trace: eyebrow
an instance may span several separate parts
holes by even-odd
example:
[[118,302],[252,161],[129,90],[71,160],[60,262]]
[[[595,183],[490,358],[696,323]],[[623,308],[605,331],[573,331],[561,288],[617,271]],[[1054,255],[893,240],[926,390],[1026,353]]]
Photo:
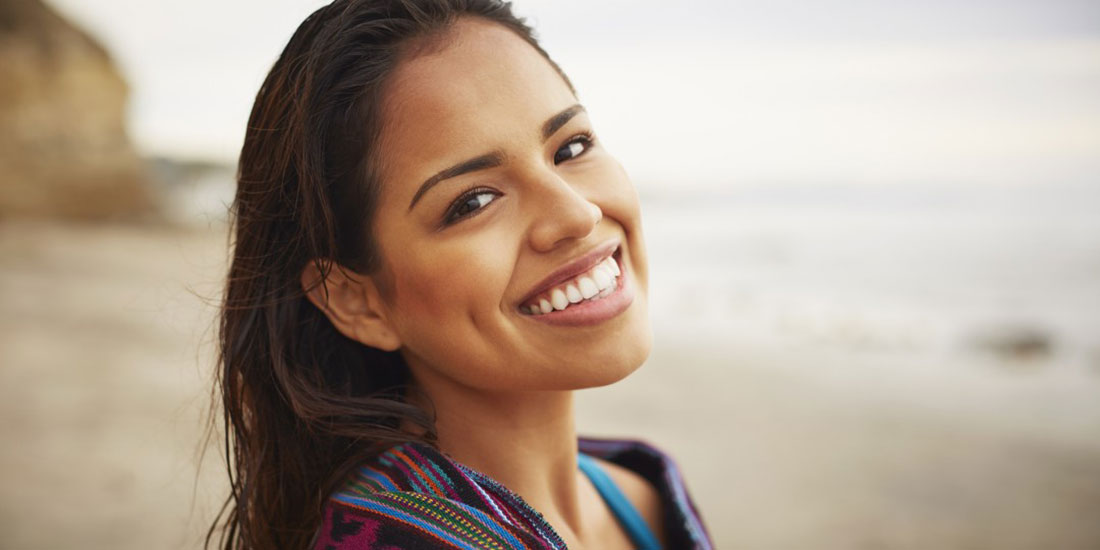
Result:
[[[413,197],[408,208],[409,212],[425,193],[441,181],[476,171],[492,168],[502,165],[505,159],[504,153],[498,150],[463,161],[442,170],[429,178],[422,183]],[[553,116],[542,125],[540,134],[543,142],[547,140],[578,114],[586,111],[582,105],[576,103]]]
[[547,120],[542,126],[541,135],[543,142],[547,140],[577,114],[585,111],[585,108],[579,104],[576,104],[564,110]]

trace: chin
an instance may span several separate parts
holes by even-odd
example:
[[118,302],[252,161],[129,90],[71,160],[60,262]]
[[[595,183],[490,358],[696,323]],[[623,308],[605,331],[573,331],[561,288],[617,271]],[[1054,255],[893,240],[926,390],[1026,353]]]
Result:
[[649,356],[652,345],[652,330],[647,318],[643,312],[638,312],[643,322],[634,323],[632,327],[617,337],[614,344],[587,356],[583,361],[587,368],[578,370],[576,378],[569,381],[568,386],[560,389],[582,389],[606,386],[621,381],[641,367]]

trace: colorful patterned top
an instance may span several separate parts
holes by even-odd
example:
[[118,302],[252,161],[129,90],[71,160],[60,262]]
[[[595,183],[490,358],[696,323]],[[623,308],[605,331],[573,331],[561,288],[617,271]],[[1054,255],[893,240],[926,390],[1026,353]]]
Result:
[[[344,487],[331,496],[324,509],[323,524],[315,537],[314,550],[413,549],[532,549],[565,550],[566,545],[541,514],[497,481],[458,462],[430,446],[418,443],[404,443],[390,449],[359,469]],[[647,444],[637,441],[579,438],[580,452],[612,462],[638,473],[655,487],[661,499],[668,548],[678,550],[710,550],[713,546],[676,465],[669,456]]]

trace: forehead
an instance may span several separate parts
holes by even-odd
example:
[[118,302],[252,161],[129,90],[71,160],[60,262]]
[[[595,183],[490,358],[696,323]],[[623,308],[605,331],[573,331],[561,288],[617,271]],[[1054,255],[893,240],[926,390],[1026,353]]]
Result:
[[462,18],[441,37],[438,45],[401,62],[391,76],[382,97],[381,163],[385,179],[398,183],[405,179],[433,173],[448,164],[516,143],[519,139],[540,140],[539,129],[545,120],[576,101],[569,87],[548,61],[531,46],[510,30],[498,24],[474,18]]

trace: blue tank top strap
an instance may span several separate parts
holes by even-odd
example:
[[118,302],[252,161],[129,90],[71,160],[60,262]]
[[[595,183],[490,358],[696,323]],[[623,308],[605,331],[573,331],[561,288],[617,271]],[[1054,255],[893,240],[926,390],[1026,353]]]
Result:
[[660,544],[654,534],[636,509],[593,458],[583,453],[578,453],[578,463],[580,468],[596,488],[632,541],[639,550],[660,550]]

